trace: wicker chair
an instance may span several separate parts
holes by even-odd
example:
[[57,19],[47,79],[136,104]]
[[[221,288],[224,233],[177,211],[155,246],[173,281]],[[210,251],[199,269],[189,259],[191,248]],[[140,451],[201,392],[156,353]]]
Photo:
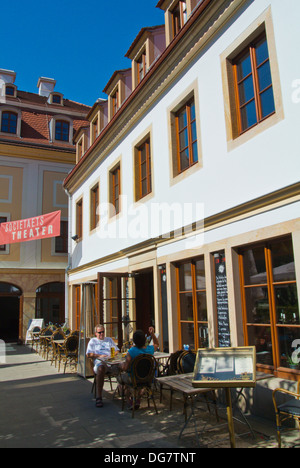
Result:
[[[190,351],[185,351],[179,356],[178,361],[178,374],[189,374],[194,372],[195,365],[197,356],[197,352],[189,350]],[[210,414],[210,405],[208,395],[211,395],[211,399],[213,403],[215,410],[217,421],[219,420],[217,405],[217,399],[216,392],[211,389],[207,389],[207,392],[204,392],[200,395],[205,398],[206,404]],[[186,411],[187,405],[187,399],[184,402],[184,411],[185,417],[187,420],[187,415]],[[190,397],[192,406],[194,403],[193,399],[198,397]]]
[[[296,421],[300,431],[300,380],[297,386],[297,393],[291,391],[279,388],[275,389],[273,393],[273,400],[276,416],[277,427],[278,447],[281,448],[282,443],[282,439],[281,435],[284,430],[292,430],[295,428],[284,428],[282,424],[284,421],[292,419]],[[279,405],[276,399],[278,393],[280,393],[293,397],[293,398],[284,403]]]
[[[150,398],[153,402],[156,414],[158,414],[154,396],[153,388],[153,384],[156,366],[156,361],[153,355],[144,354],[135,358],[132,363],[131,370],[132,384],[126,384],[127,389],[132,393],[133,397],[132,418],[134,418],[135,409],[138,395],[143,391],[143,397],[145,394],[148,401],[148,408],[150,405]],[[125,386],[123,383],[122,388],[122,410],[124,410],[125,402]]]
[[53,330],[49,327],[42,332],[41,331],[40,340],[40,351],[42,355],[42,357],[48,359],[49,354],[51,346],[51,338],[53,334]]
[[74,363],[77,367],[78,359],[78,352],[79,340],[78,336],[74,335],[69,335],[66,339],[63,345],[62,346],[58,346],[58,354],[59,366],[58,371],[60,371],[61,364],[65,363],[64,364],[64,374],[66,371],[67,364],[71,364]]
[[[178,363],[180,356],[185,352],[182,350],[178,350],[170,355],[167,362],[164,366],[160,367],[158,373],[160,378],[161,377],[175,375],[179,373],[178,367]],[[163,384],[160,384],[160,404],[162,401],[162,396],[163,388],[164,390]],[[172,408],[172,398],[170,398],[170,411]],[[164,389],[172,392],[173,391],[169,389],[169,386]]]
[[177,362],[177,369],[179,374],[183,374],[190,373],[194,372],[194,370],[197,354],[195,351],[185,351],[179,355]]
[[31,339],[30,337],[32,351],[34,351],[34,346],[35,348],[36,354],[38,351],[39,341],[41,332],[41,328],[36,326],[30,331]]
[[57,341],[65,340],[66,338],[66,336],[62,329],[57,329],[53,334],[51,339],[52,351],[51,366],[55,361],[55,368],[57,364],[57,360],[59,359],[59,349]]

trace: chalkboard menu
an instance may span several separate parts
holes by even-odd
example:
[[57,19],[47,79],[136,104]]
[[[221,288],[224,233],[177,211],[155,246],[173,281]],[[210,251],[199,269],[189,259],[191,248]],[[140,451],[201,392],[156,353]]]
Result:
[[227,277],[226,268],[226,261],[224,252],[219,253],[215,254],[214,258],[215,264],[215,273],[216,295],[217,308],[218,326],[218,343],[219,347],[231,347],[230,328],[229,314],[228,297]]

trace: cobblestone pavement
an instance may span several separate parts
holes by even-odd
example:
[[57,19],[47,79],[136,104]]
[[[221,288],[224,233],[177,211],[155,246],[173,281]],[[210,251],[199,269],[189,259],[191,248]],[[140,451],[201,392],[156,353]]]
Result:
[[[8,345],[6,352],[6,363],[0,365],[0,448],[28,447],[33,448],[78,448],[82,447],[114,449],[125,448],[162,449],[198,449],[199,447],[224,448],[230,447],[225,409],[219,408],[220,423],[217,423],[214,412],[209,413],[205,402],[202,402],[179,439],[180,433],[184,426],[183,405],[180,395],[175,396],[172,413],[169,410],[167,391],[161,404],[157,393],[156,397],[158,416],[151,405],[148,409],[145,401],[140,410],[136,411],[134,420],[127,409],[123,412],[119,397],[113,398],[113,394],[107,386],[103,409],[97,409],[91,391],[91,382],[80,378],[70,368],[67,374],[59,373],[55,367],[25,346]],[[237,438],[237,448],[276,448],[276,429],[272,422],[251,418],[250,422],[255,434],[255,439],[250,434]],[[293,431],[283,438],[286,446],[292,446],[299,442],[299,432]],[[248,431],[248,426],[235,422],[236,433],[240,434]]]

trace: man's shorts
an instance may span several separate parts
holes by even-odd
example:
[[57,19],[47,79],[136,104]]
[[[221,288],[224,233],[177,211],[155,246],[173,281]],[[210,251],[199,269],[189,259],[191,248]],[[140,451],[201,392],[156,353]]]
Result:
[[119,365],[117,364],[110,364],[100,360],[96,360],[94,364],[94,373],[97,374],[98,372],[99,367],[103,366],[104,368],[105,366],[105,372],[107,375],[116,376],[120,373]]

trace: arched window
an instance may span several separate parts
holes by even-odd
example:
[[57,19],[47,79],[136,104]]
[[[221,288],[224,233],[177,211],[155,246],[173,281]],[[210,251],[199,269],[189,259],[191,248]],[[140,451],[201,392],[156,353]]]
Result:
[[17,287],[13,285],[8,283],[0,282],[0,294],[6,295],[6,294],[10,295],[10,294],[22,296],[22,291]]
[[40,286],[36,291],[36,318],[43,318],[46,324],[51,323],[59,325],[63,324],[65,321],[65,287],[64,283],[55,282],[57,283],[50,283]]
[[65,142],[69,142],[70,125],[69,122],[61,120],[57,120],[55,124],[55,140],[63,141]]
[[1,126],[1,132],[13,134],[17,134],[17,127],[18,115],[14,113],[9,111],[6,111],[2,113]]

